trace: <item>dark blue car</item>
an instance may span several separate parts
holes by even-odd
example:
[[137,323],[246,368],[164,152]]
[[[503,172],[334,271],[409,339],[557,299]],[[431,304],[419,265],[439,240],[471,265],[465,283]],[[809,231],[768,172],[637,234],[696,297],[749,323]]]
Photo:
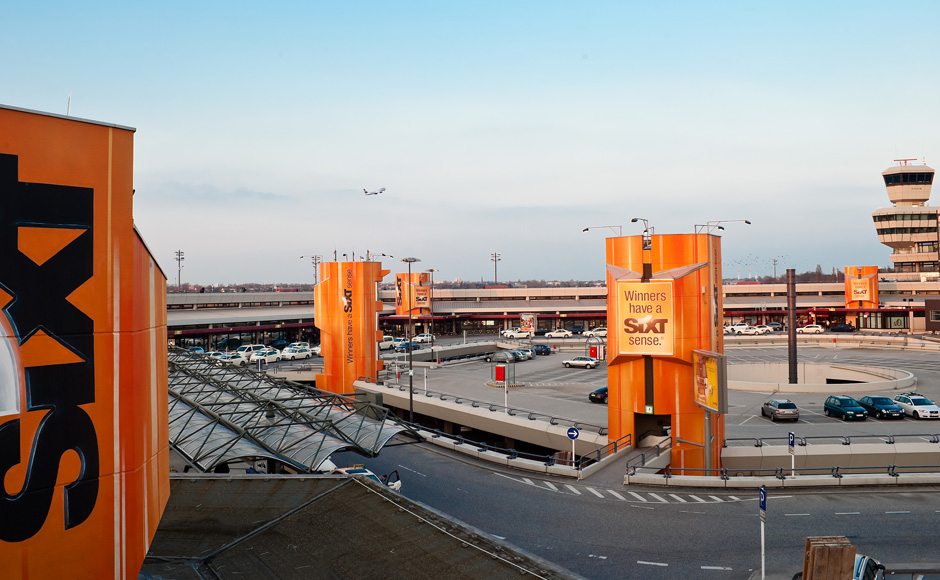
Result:
[[532,347],[536,355],[548,355],[552,354],[551,348],[547,345],[543,344],[537,344]]

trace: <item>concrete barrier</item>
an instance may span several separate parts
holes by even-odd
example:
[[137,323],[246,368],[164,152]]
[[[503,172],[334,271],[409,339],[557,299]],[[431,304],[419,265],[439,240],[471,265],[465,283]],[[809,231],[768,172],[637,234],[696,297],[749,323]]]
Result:
[[801,363],[797,365],[798,384],[789,384],[789,363],[772,362],[746,363],[728,365],[728,386],[729,390],[752,391],[770,393],[782,392],[789,393],[832,393],[833,385],[827,383],[827,379],[855,381],[859,382],[839,384],[838,391],[847,393],[866,392],[887,392],[909,388],[915,385],[917,380],[913,374],[907,371],[885,367],[828,363]]

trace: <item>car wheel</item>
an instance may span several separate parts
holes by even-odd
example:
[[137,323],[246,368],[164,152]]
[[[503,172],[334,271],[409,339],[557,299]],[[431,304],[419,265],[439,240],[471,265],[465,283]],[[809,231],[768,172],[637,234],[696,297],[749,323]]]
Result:
[[881,419],[883,418],[883,413],[880,411],[879,410],[876,414],[876,418]]
[[776,422],[776,417],[772,412],[770,415],[770,418],[772,422]]
[[588,369],[590,369],[594,368],[593,365],[588,364],[587,366],[586,364],[586,368]]
[[920,418],[919,412],[915,411],[913,413],[913,418],[918,419]]
[[832,415],[828,409],[824,409],[824,415],[828,417]]
[[569,363],[565,362],[564,365],[566,368],[570,368],[571,365]]

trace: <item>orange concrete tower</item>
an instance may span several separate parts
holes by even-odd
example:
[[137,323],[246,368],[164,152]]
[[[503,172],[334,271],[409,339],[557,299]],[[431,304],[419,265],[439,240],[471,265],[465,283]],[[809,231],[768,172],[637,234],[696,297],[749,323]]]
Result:
[[[709,446],[712,468],[718,467],[721,445],[724,435],[723,416],[706,412],[694,402],[693,350],[723,353],[720,252],[720,237],[707,234],[631,236],[607,238],[608,337],[609,437],[612,441],[631,433],[636,446],[638,437],[648,432],[662,433],[665,427],[671,427],[673,468],[705,468],[705,445]],[[705,416],[712,418],[709,427],[712,441],[705,441]]]
[[315,290],[315,322],[321,333],[321,354],[324,358],[324,373],[316,376],[316,388],[339,394],[351,394],[355,392],[353,384],[359,377],[375,377],[383,367],[382,361],[378,360],[377,341],[382,340],[382,333],[377,330],[378,313],[384,308],[378,297],[377,283],[391,271],[383,270],[380,262],[324,262],[319,265],[320,281]]

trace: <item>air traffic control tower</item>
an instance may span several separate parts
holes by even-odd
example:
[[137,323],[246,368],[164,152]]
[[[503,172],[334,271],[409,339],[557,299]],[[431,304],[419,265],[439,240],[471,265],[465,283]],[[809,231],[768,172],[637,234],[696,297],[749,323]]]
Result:
[[872,215],[880,242],[892,248],[890,259],[895,269],[895,278],[902,281],[927,281],[940,279],[940,237],[938,230],[938,209],[925,206],[930,196],[934,170],[926,165],[911,165],[912,159],[898,159],[899,164],[882,172],[889,199],[894,207],[878,209]]

